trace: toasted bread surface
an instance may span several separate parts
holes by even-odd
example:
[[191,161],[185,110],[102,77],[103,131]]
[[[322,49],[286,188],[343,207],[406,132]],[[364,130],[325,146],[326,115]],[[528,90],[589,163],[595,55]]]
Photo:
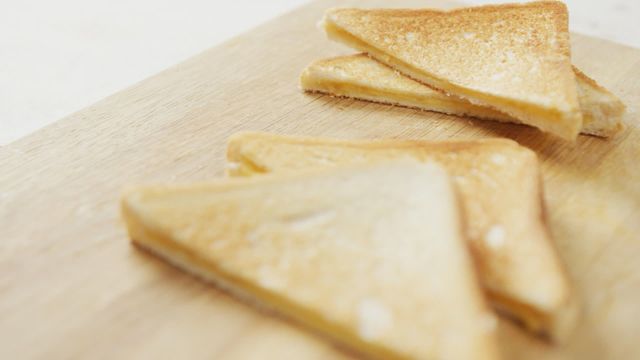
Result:
[[234,176],[281,172],[302,171],[315,168],[407,158],[423,161],[435,161],[444,166],[452,177],[461,196],[470,245],[483,284],[495,306],[519,319],[530,329],[561,341],[569,335],[575,324],[577,307],[566,272],[550,238],[543,215],[542,188],[537,157],[533,152],[510,140],[502,139],[438,142],[383,140],[362,140],[358,141],[282,136],[264,133],[240,133],[231,137],[228,144],[227,156],[230,166],[228,174]]
[[[405,76],[389,67],[363,53],[326,59],[316,61],[303,70],[300,80],[302,88],[307,91],[328,94],[334,96],[347,97],[387,104],[396,105],[461,116],[467,116],[503,122],[522,123],[518,120],[492,108],[475,105],[463,99],[443,93]],[[582,133],[604,137],[612,137],[623,129],[622,116],[625,107],[620,100],[583,73],[574,67],[578,89],[580,107],[583,114],[584,122]]]
[[495,319],[484,303],[466,247],[455,192],[444,170],[435,164],[402,163],[363,166],[284,176],[270,176],[180,187],[152,187],[131,190],[123,196],[122,209],[132,240],[181,268],[222,286],[246,301],[275,310],[339,342],[375,358],[494,359],[498,356],[495,334]]
[[552,1],[520,4],[496,5],[457,9],[452,11],[385,9],[330,9],[324,19],[324,26],[329,37],[365,52],[380,61],[421,82],[479,105],[488,106],[508,114],[528,124],[570,140],[575,139],[583,124],[578,102],[575,76],[571,67],[567,9],[563,3]]

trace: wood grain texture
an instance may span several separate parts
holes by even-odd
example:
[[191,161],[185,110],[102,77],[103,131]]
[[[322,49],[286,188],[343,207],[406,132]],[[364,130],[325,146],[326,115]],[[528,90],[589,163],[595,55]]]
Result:
[[[465,139],[498,136],[509,137],[535,150],[542,159],[550,226],[586,309],[580,329],[565,347],[553,347],[527,336],[506,321],[500,325],[507,358],[555,359],[564,358],[599,359],[624,359],[640,357],[640,345],[636,340],[640,331],[640,203],[640,136],[636,108],[640,101],[640,50],[582,36],[573,36],[573,62],[618,95],[628,104],[627,131],[611,141],[581,136],[573,146],[526,127],[459,118],[420,111],[300,93],[297,84],[300,71],[314,59],[351,52],[328,41],[315,25],[326,8],[355,2],[317,1],[197,56],[56,123],[28,137],[0,149],[0,339],[0,358],[209,358],[246,359],[258,357],[320,359],[350,356],[297,326],[259,312],[130,246],[117,210],[120,191],[127,184],[179,182],[208,179],[223,175],[225,139],[238,130],[260,130],[278,133],[353,138]],[[395,6],[453,7],[453,2],[420,0],[393,2]],[[380,6],[385,1],[359,1],[361,6]]]

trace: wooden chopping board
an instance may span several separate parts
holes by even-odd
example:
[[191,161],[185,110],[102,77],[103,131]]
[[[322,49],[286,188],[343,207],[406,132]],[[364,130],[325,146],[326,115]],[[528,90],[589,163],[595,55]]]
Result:
[[[507,359],[623,359],[640,358],[640,133],[635,107],[640,103],[640,50],[576,34],[573,38],[573,62],[621,97],[629,107],[626,132],[610,141],[582,135],[574,145],[546,136],[535,129],[300,93],[297,83],[300,70],[314,59],[351,52],[326,40],[315,25],[327,7],[352,5],[352,1],[317,1],[257,28],[72,115],[28,137],[0,149],[0,359],[33,358],[140,358],[305,359],[350,358],[348,354],[293,324],[258,311],[130,246],[118,213],[118,195],[125,184],[184,182],[222,177],[226,137],[240,130],[261,130],[279,133],[350,138],[465,139],[501,136],[511,138],[536,151],[542,160],[550,227],[585,308],[579,330],[565,347],[551,346],[528,336],[505,320],[499,327]],[[393,6],[453,7],[449,1],[393,1]],[[358,1],[359,6],[390,6],[385,1]]]

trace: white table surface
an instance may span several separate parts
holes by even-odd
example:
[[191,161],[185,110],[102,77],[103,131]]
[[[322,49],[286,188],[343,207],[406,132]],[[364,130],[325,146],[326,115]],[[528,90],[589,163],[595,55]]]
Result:
[[[0,147],[132,84],[306,2],[305,0],[236,0],[230,1],[194,0],[0,0]],[[640,48],[640,0],[568,0],[571,31],[600,37]],[[513,2],[496,0],[467,0],[468,3]]]

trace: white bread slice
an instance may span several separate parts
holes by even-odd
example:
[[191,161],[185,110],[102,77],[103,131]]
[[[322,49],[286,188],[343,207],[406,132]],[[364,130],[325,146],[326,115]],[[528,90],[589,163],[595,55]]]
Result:
[[427,85],[467,100],[475,104],[491,107],[514,117],[526,124],[534,126],[568,140],[574,140],[582,127],[582,118],[578,102],[575,78],[571,66],[567,8],[562,2],[550,1],[462,8],[449,11],[418,9],[329,9],[324,17],[324,28],[330,38],[367,53],[374,58]]
[[184,186],[163,186],[134,189],[125,194],[122,201],[122,212],[133,241],[177,266],[224,288],[249,302],[272,309],[358,351],[376,358],[471,359],[496,359],[495,319],[484,302],[465,243],[456,196],[445,171],[437,165],[403,162],[320,171],[290,176],[275,176]]
[[[306,91],[327,94],[334,96],[352,98],[386,104],[408,107],[460,116],[467,116],[503,122],[521,123],[519,120],[491,108],[475,105],[463,99],[445,94],[420,83],[361,53],[357,54],[317,60],[304,69],[300,77],[301,87]],[[621,101],[614,95],[574,67],[578,90],[578,97],[584,121],[581,133],[603,137],[612,137],[624,129],[622,118],[625,108]]]
[[557,253],[545,223],[540,169],[535,153],[510,140],[502,139],[438,142],[385,140],[365,140],[355,141],[317,138],[280,136],[266,133],[240,133],[230,137],[227,150],[228,174],[232,176],[245,176],[275,172],[308,171],[309,169],[405,158],[439,162],[452,175],[462,201],[468,236],[481,281],[495,307],[517,319],[534,332],[543,334],[558,342],[564,341],[571,333],[577,321],[578,307],[565,269]]

